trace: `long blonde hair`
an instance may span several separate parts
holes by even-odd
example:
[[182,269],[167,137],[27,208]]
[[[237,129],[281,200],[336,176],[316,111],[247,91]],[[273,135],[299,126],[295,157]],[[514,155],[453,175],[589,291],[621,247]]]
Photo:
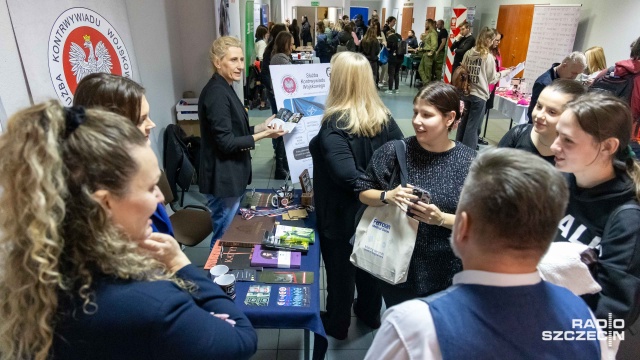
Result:
[[[60,321],[59,296],[71,296],[82,301],[82,311],[89,314],[99,310],[91,286],[95,275],[106,274],[122,279],[143,280],[173,279],[179,285],[184,283],[167,273],[164,265],[139,251],[137,244],[130,240],[111,221],[106,211],[92,196],[97,189],[105,189],[117,196],[126,196],[131,179],[138,170],[137,161],[130,155],[132,148],[147,146],[145,137],[128,119],[113,113],[97,110],[86,110],[85,114],[73,116],[56,101],[49,101],[18,112],[9,121],[7,131],[0,138],[0,186],[3,190],[0,196],[0,255],[2,269],[0,276],[0,328],[0,359],[47,359],[53,342],[56,321]],[[74,130],[66,118],[86,120]]]
[[331,60],[331,78],[329,93],[326,103],[326,108],[323,121],[334,115],[338,115],[337,124],[352,135],[372,137],[380,133],[389,120],[390,112],[378,95],[368,60],[362,54],[346,51],[335,54]]
[[602,71],[602,70],[607,69],[606,60],[603,48],[598,46],[594,46],[586,50],[584,54],[586,58],[587,68],[588,73],[591,74]]
[[494,39],[496,35],[495,31],[492,29],[487,27],[483,27],[480,32],[476,41],[475,49],[480,53],[484,59],[490,52],[490,48]]

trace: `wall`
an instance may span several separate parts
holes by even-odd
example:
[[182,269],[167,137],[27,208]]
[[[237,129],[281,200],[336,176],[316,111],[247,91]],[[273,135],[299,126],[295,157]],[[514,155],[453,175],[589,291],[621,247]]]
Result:
[[[357,7],[365,7],[369,8],[369,14],[371,14],[373,10],[377,10],[378,11],[378,15],[381,16],[382,2],[383,1],[370,1],[352,0],[350,6]],[[345,14],[348,14],[348,9],[346,9]]]
[[[444,7],[451,7],[451,0],[426,0],[428,1],[420,0],[382,0],[380,8],[385,7],[387,10],[387,17],[391,15],[394,8],[398,8],[399,14],[401,15],[404,2],[414,2],[413,15],[414,20],[412,28],[418,37],[424,32],[425,27],[427,7],[436,7],[436,20],[441,19],[445,20],[445,24],[448,20],[444,18]],[[397,24],[401,24],[400,18]],[[397,25],[398,30],[400,25]],[[380,10],[379,13],[381,15]],[[383,23],[382,18],[381,21]]]
[[[158,156],[163,153],[162,135],[165,127],[174,122],[175,112],[175,104],[182,94],[185,76],[182,64],[182,52],[180,35],[178,10],[179,10],[178,2],[173,0],[125,0],[129,20],[131,33],[136,53],[141,82],[146,89],[146,96],[150,106],[150,116],[157,126],[152,132],[151,139],[152,147]],[[158,160],[162,165],[162,156]]]
[[7,4],[6,0],[0,0],[0,55],[0,79],[2,79],[0,87],[0,98],[7,116],[9,116],[20,109],[31,105],[31,101],[17,46],[11,23]]
[[[293,19],[292,12],[292,7],[307,7],[311,5],[311,2],[308,0],[282,0],[282,11],[283,19],[290,18],[288,19]],[[347,0],[320,0],[320,5],[323,7],[340,7],[345,9],[344,13],[349,13],[345,10],[347,10],[351,1]],[[298,19],[302,18],[298,13]]]
[[[613,2],[598,0],[581,0],[577,1],[565,0],[546,0],[542,1],[530,0],[510,0],[502,2],[502,5],[511,4],[561,4],[582,3],[581,19],[577,31],[574,50],[584,51],[592,46],[603,46],[608,65],[613,65],[616,61],[629,58],[629,44],[640,36],[640,28],[637,24],[637,16],[640,12],[640,1],[634,0],[617,0]],[[477,12],[480,16],[481,26],[489,26],[492,20],[497,20],[498,12],[500,3],[493,0],[463,0],[459,2],[468,6],[477,5]]]
[[189,0],[189,6],[179,6],[178,10],[180,41],[180,53],[182,60],[182,72],[184,76],[183,91],[189,90],[193,91],[198,95],[209,79],[212,76],[211,65],[209,58],[209,50],[214,39],[215,28],[213,19],[214,17],[214,0]]

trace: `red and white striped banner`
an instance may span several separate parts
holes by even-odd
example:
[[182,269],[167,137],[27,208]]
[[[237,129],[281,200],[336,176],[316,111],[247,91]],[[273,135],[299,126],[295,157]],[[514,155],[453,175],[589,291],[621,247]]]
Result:
[[453,8],[453,15],[451,19],[449,41],[448,39],[446,58],[446,64],[444,78],[444,83],[450,83],[451,79],[452,71],[452,67],[454,59],[454,54],[451,49],[452,44],[454,39],[459,33],[459,29],[457,25],[463,23],[467,18],[467,8],[462,6],[457,7]]

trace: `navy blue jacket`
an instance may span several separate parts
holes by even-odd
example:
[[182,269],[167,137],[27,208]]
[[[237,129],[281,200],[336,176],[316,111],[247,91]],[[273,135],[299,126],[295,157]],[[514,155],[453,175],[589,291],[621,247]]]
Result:
[[156,211],[152,214],[151,218],[152,222],[152,228],[154,232],[158,232],[173,236],[174,234],[171,222],[168,214],[167,213],[164,205],[159,202]]
[[532,91],[531,99],[527,114],[529,123],[533,122],[532,116],[532,112],[536,105],[539,96],[544,88],[558,78],[554,68],[560,65],[560,63],[553,63],[551,68],[537,78],[533,86]]
[[[64,295],[60,295],[60,304],[52,351],[53,359],[247,359],[257,351],[257,336],[250,322],[228,297],[199,270],[191,264],[178,271],[177,275],[196,284],[199,290],[192,294],[167,281],[136,281],[96,275],[92,286],[97,306],[93,314],[85,314],[82,309],[82,302],[77,297],[70,301]],[[236,322],[235,327],[224,321],[211,315],[211,312],[227,314]]]

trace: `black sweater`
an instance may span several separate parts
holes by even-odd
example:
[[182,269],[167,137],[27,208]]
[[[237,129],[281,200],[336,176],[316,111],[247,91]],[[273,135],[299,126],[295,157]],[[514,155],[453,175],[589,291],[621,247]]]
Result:
[[324,121],[319,132],[310,142],[309,148],[313,159],[314,200],[316,208],[318,230],[324,235],[337,240],[344,239],[347,243],[355,231],[355,216],[361,205],[358,198],[359,193],[355,191],[357,179],[363,175],[373,154],[377,149],[388,141],[403,138],[403,134],[392,117],[381,133],[372,138],[350,135],[336,124],[337,116],[332,116]]
[[[573,241],[600,248],[600,254],[596,280],[602,287],[602,291],[596,294],[583,297],[598,319],[607,319],[608,314],[612,313],[614,319],[625,319],[625,326],[630,326],[637,317],[640,310],[640,209],[628,209],[613,214],[618,207],[625,204],[637,204],[633,182],[625,172],[618,172],[616,178],[589,189],[582,189],[577,186],[575,176],[571,174],[567,175],[570,192],[570,198],[566,214],[560,223],[555,241]],[[604,233],[607,221],[611,221],[608,232]]]
[[533,124],[521,124],[514,127],[507,132],[499,142],[498,147],[501,147],[518,149],[532,153],[542,158],[554,166],[555,163],[555,158],[553,155],[549,156],[543,156],[535,146],[531,138],[531,133],[533,129]]
[[[476,152],[458,141],[452,149],[439,153],[430,152],[421,147],[415,136],[405,139],[408,176],[408,183],[422,188],[430,192],[432,201],[441,211],[452,214],[456,211],[462,187]],[[430,225],[420,222],[416,241],[410,264],[407,282],[395,286],[402,288],[410,288],[420,295],[428,294],[445,289],[451,285],[453,276],[462,269],[461,261],[454,255],[449,242],[451,230],[442,226]],[[387,143],[375,152],[365,174],[358,182],[358,190],[362,191],[370,189],[385,190],[393,189],[399,185],[399,179],[390,185],[391,175],[397,162],[393,143]]]

